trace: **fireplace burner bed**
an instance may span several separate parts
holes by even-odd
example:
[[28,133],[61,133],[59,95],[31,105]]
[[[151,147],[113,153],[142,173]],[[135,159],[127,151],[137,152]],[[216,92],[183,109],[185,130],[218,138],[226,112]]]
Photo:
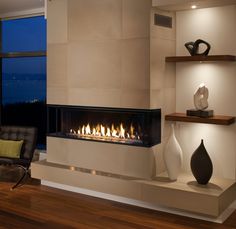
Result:
[[146,147],[150,147],[160,143],[161,139],[161,109],[140,109],[118,108],[95,107],[77,106],[55,105],[48,105],[48,136],[90,141],[97,141],[107,143],[123,144],[128,145]]

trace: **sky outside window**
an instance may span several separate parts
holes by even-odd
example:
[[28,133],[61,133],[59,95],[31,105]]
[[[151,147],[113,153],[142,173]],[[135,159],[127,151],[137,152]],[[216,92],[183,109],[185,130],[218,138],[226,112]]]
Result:
[[2,52],[13,52],[36,51],[46,51],[46,21],[43,16],[37,16],[39,17],[24,18],[20,19],[8,20],[2,21]]

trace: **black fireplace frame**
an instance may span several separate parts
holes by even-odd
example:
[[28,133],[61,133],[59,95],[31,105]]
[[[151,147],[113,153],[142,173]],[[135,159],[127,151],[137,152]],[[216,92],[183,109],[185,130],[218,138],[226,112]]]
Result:
[[101,141],[104,143],[118,144],[135,146],[144,147],[151,147],[160,143],[161,141],[161,109],[143,109],[121,108],[101,107],[81,106],[61,105],[47,104],[47,136],[61,138],[65,138],[77,140],[92,141],[101,142],[100,140],[94,139],[88,139],[75,137],[67,135],[62,132],[63,126],[63,121],[64,112],[71,112],[80,110],[80,112],[89,112],[108,113],[112,113],[118,115],[122,115],[127,114],[137,116],[141,118],[143,129],[145,125],[143,143],[132,144],[124,142],[108,141]]

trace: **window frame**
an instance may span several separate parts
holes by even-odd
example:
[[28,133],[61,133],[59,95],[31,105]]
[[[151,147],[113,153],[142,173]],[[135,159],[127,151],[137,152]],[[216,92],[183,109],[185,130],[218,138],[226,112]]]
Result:
[[[45,51],[36,51],[18,52],[2,52],[2,21],[5,20],[0,18],[0,125],[2,125],[2,112],[3,100],[2,102],[3,97],[2,94],[3,90],[2,86],[3,72],[3,58],[10,58],[27,57],[45,57],[47,56],[47,52]],[[33,17],[39,16],[41,15],[33,15],[28,18]],[[18,17],[17,19],[26,18],[24,17]],[[15,18],[11,19],[14,20]],[[9,20],[11,20],[10,18]]]

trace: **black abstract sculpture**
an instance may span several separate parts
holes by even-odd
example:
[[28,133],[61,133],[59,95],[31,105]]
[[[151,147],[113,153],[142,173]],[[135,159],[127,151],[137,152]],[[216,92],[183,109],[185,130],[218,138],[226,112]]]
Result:
[[203,140],[201,140],[201,144],[199,146],[194,152],[191,158],[191,164],[190,162],[192,172],[198,183],[203,185],[207,184],[211,177],[213,172],[213,167],[211,159],[206,150],[204,145]]
[[[207,56],[209,52],[211,47],[209,43],[203,40],[199,39],[194,42],[189,42],[185,43],[185,46],[191,55],[191,56],[202,55]],[[205,44],[206,46],[205,52],[204,50],[202,53],[199,53],[199,45],[201,44]]]

